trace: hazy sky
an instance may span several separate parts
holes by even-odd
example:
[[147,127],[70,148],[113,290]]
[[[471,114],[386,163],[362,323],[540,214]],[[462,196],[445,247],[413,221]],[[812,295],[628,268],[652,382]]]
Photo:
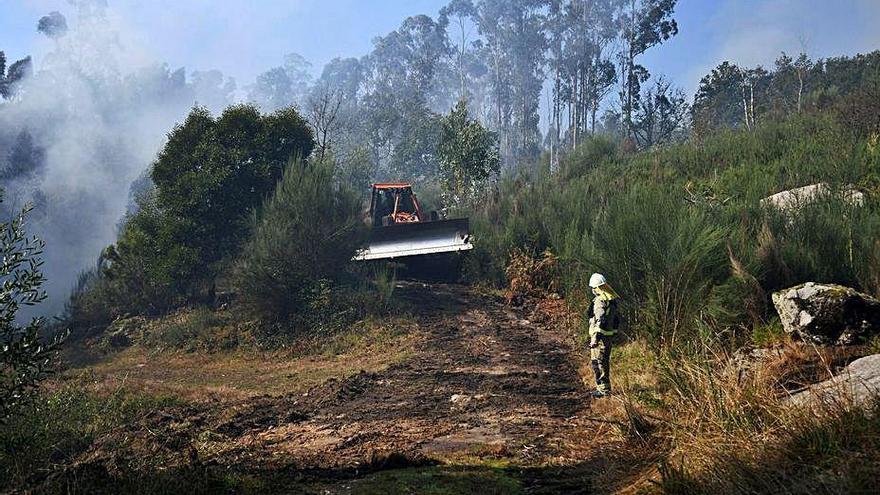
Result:
[[[434,16],[446,0],[109,0],[113,21],[127,30],[120,38],[130,46],[134,61],[165,61],[173,68],[184,66],[190,71],[216,68],[236,78],[240,86],[250,83],[259,72],[281,63],[284,53],[297,52],[313,63],[315,73],[334,56],[361,56],[370,50],[372,39],[397,27],[406,16],[423,13]],[[880,49],[880,0],[679,0],[676,13],[681,33],[663,46],[652,49],[642,60],[653,74],[664,73],[692,95],[702,74],[726,58],[746,65],[771,64],[782,49],[792,54],[804,50],[814,58]],[[72,9],[67,0],[0,0],[0,47],[13,59],[29,53],[39,60],[51,42],[35,32],[37,18],[57,9],[73,20]]]

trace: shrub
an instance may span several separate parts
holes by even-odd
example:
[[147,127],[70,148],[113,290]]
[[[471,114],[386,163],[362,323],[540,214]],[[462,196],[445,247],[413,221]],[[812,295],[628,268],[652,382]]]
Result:
[[568,155],[563,158],[560,172],[563,177],[570,179],[575,177],[582,176],[599,167],[605,166],[609,162],[617,157],[619,146],[614,140],[606,136],[591,136],[581,144]]
[[239,303],[248,313],[267,323],[288,321],[297,314],[311,310],[320,311],[330,304],[334,286],[344,279],[347,267],[363,239],[363,224],[361,220],[361,201],[348,187],[334,185],[332,167],[326,163],[307,164],[301,161],[292,161],[288,166],[272,197],[264,204],[262,218],[254,217],[252,238],[245,246],[233,272],[233,283]]
[[178,349],[188,352],[200,351],[211,352],[234,349],[246,341],[243,331],[226,318],[226,313],[214,311],[211,307],[201,306],[182,310],[156,321],[163,325],[149,325],[149,331],[144,333],[142,343],[150,347]]
[[522,303],[523,299],[530,296],[535,296],[539,297],[558,292],[559,270],[559,259],[546,249],[539,257],[535,258],[516,248],[511,254],[509,263],[506,269],[506,276],[509,286],[506,297],[508,303]]
[[[599,137],[588,139],[563,160],[559,174],[538,176],[518,171],[505,176],[485,201],[470,212],[475,247],[465,264],[468,280],[499,284],[510,281],[504,270],[510,262],[510,253],[520,251],[532,257],[549,248],[559,259],[558,285],[565,294],[582,293],[591,271],[603,271],[621,294],[633,329],[658,339],[675,340],[684,333],[733,336],[736,343],[743,343],[750,328],[764,325],[774,316],[770,296],[775,290],[809,280],[841,283],[874,294],[880,294],[880,218],[874,186],[880,165],[875,137],[849,132],[829,114],[812,114],[766,123],[754,132],[728,130],[703,139],[633,154],[621,154],[612,141]],[[857,208],[835,197],[783,214],[760,207],[760,200],[775,192],[824,181],[837,190],[851,183],[867,189],[865,205]]]

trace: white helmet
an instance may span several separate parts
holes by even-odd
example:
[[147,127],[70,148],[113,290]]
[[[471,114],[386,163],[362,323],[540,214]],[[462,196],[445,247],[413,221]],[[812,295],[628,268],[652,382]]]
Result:
[[589,286],[592,288],[597,288],[601,286],[606,284],[607,282],[605,278],[602,274],[597,273],[593,273],[589,280]]

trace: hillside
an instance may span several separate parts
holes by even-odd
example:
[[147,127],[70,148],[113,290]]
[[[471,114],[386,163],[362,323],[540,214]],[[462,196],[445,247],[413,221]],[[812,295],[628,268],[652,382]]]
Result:
[[[70,0],[68,10],[50,12],[35,23],[42,44],[12,44],[16,52],[34,46],[35,55],[0,52],[0,450],[0,494],[60,493],[423,494],[875,494],[880,473],[880,50],[836,56],[762,50],[761,59],[682,61],[704,72],[691,99],[652,63],[699,21],[703,39],[726,10],[691,2],[679,17],[676,0],[450,0],[432,15],[411,14],[359,56],[334,54],[320,70],[296,52],[283,56],[283,65],[256,72],[260,57],[231,51],[223,58],[252,77],[240,85],[219,70],[172,70],[166,62],[142,66],[132,31],[105,0]],[[321,41],[342,28],[320,7],[301,34],[281,15],[268,16],[286,32]],[[201,34],[203,16],[188,15],[180,26]],[[373,10],[399,13],[412,2],[383,2]],[[266,9],[238,1],[242,13]],[[826,4],[793,14],[827,12]],[[822,44],[832,31],[822,19]],[[853,12],[877,10],[863,2]]]

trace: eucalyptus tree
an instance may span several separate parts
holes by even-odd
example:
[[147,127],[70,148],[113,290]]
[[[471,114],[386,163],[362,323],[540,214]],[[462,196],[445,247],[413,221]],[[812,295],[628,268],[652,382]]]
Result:
[[639,97],[639,104],[635,113],[632,130],[634,139],[639,147],[643,149],[685,137],[690,109],[685,95],[680,89],[676,88],[665,78],[661,76],[654,79],[654,84],[644,89]]
[[[613,43],[618,35],[614,21],[615,10],[620,7],[620,0],[555,0],[550,3],[548,19],[549,51],[549,65],[553,78],[550,128],[554,135],[550,142],[565,143],[575,147],[584,133],[595,131],[597,114],[601,103],[609,93],[617,79],[612,56]],[[567,116],[567,121],[563,122],[563,116]]]
[[428,106],[434,94],[437,73],[448,60],[451,52],[444,26],[425,14],[406,18],[398,29],[375,40],[373,51],[362,60],[364,71],[364,92],[361,102],[364,115],[364,132],[374,158],[385,174],[412,178],[436,174],[435,152],[437,132],[436,117]]
[[484,53],[487,58],[494,107],[493,125],[500,132],[502,160],[507,165],[519,158],[531,159],[537,156],[541,139],[539,128],[539,99],[544,79],[545,53],[547,42],[545,27],[547,0],[483,0],[477,6],[476,21],[484,42]]
[[449,37],[451,47],[454,51],[454,62],[458,85],[456,98],[460,99],[469,97],[468,84],[469,71],[467,67],[469,56],[472,52],[471,47],[476,37],[474,20],[477,13],[476,7],[472,0],[453,0],[439,11],[438,22],[455,34]]
[[308,91],[311,81],[310,69],[312,65],[298,53],[290,53],[285,56],[283,65],[272,68],[258,75],[256,81],[250,89],[249,94],[249,99],[260,106],[263,111],[272,111],[295,104],[301,105]]
[[359,100],[362,91],[364,79],[364,67],[360,60],[353,58],[335,58],[325,65],[320,76],[310,89],[304,107],[305,114],[314,132],[316,141],[316,153],[320,159],[331,152],[337,160],[348,161],[350,155],[362,148],[362,122],[364,117]]
[[698,135],[722,127],[753,129],[758,125],[759,117],[764,114],[769,102],[768,94],[773,75],[761,67],[751,68],[744,68],[725,61],[701,79],[698,91],[694,98],[692,113],[695,131]]
[[622,48],[618,55],[621,87],[619,96],[624,136],[631,139],[633,131],[633,115],[637,108],[641,85],[649,79],[650,75],[648,69],[637,63],[637,58],[651,48],[662,43],[678,33],[678,25],[673,17],[676,0],[624,0],[618,12],[616,18]]

